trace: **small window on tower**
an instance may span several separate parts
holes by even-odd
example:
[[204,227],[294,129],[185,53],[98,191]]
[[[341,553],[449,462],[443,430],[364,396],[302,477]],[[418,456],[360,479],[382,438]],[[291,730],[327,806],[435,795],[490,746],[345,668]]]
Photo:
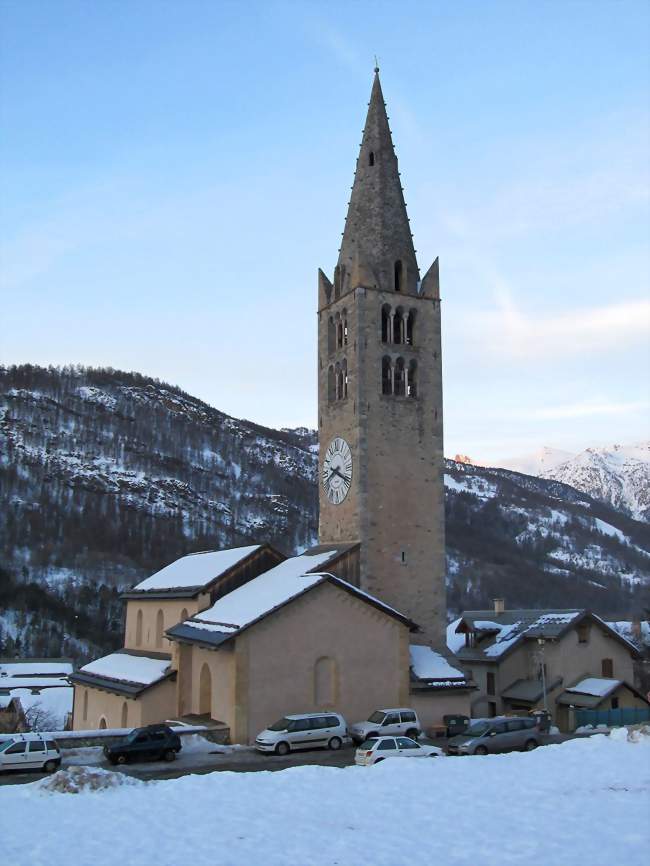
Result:
[[394,288],[396,292],[402,292],[402,264],[401,260],[396,260],[394,268]]
[[406,564],[406,553],[405,551],[401,551],[401,562],[402,564]]
[[374,166],[375,163],[375,159],[374,152],[371,151],[369,155],[369,164],[370,166]]

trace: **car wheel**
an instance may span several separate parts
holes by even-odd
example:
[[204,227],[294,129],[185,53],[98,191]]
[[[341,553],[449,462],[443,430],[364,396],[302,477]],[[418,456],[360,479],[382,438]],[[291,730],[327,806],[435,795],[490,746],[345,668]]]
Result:
[[419,731],[416,729],[411,729],[406,732],[406,736],[411,739],[416,740],[418,739],[419,735]]
[[57,765],[56,761],[52,760],[47,760],[43,766],[43,770],[47,773],[53,773],[57,769]]
[[338,737],[333,737],[328,744],[328,748],[335,751],[340,749],[342,745],[342,740]]
[[163,756],[165,761],[170,762],[174,761],[176,758],[176,754],[174,750],[172,749],[168,749],[164,752]]
[[534,739],[530,739],[526,742],[525,747],[525,751],[531,751],[535,749],[537,747],[538,743]]
[[488,754],[488,749],[484,746],[477,746],[474,753],[476,755],[480,755],[484,756]]
[[121,765],[123,765],[127,763],[127,759],[126,755],[122,754],[121,754],[117,756],[117,758],[112,762]]
[[284,742],[281,742],[276,745],[275,749],[275,753],[280,756],[286,756],[290,751],[290,747],[288,743]]

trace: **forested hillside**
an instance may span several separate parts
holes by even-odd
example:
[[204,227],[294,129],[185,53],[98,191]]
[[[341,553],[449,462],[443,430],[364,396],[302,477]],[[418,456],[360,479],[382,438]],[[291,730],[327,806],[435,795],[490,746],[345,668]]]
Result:
[[[170,385],[137,374],[101,369],[24,367],[0,368],[0,555],[0,653],[86,657],[119,645],[122,614],[119,591],[186,552],[267,540],[288,553],[310,546],[317,536],[317,460],[315,432],[306,430],[273,430],[230,417]],[[448,599],[451,617],[464,607],[485,607],[495,595],[505,596],[509,606],[586,605],[608,617],[622,619],[633,615],[647,597],[650,575],[649,528],[563,484],[506,471],[447,462]]]

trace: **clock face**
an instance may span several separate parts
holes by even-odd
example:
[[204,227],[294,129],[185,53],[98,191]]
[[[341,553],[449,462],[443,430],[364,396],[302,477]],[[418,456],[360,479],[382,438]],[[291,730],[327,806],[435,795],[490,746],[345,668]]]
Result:
[[350,448],[347,442],[341,437],[336,437],[330,442],[325,454],[322,470],[322,484],[329,501],[336,506],[345,500],[351,485],[353,462]]

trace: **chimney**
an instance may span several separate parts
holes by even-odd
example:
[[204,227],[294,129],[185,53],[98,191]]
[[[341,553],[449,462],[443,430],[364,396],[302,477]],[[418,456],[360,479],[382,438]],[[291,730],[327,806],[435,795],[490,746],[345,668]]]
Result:
[[494,598],[494,611],[495,615],[499,615],[504,613],[505,609],[505,600],[502,598]]
[[632,639],[637,641],[641,640],[642,634],[641,624],[640,619],[634,619],[631,623],[631,635]]

